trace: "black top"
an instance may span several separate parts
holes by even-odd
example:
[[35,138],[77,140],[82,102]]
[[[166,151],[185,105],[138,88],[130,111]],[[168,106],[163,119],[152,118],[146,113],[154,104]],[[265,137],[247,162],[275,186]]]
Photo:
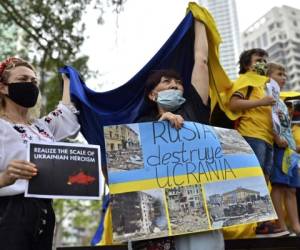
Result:
[[[184,96],[186,99],[185,103],[178,109],[177,110],[172,112],[172,113],[177,114],[182,116],[185,121],[190,121],[197,122],[205,124],[209,124],[210,111],[210,107],[208,103],[208,105],[203,104],[203,102],[201,98],[195,89],[192,84],[190,84],[188,89],[185,89],[184,94]],[[137,118],[136,122],[146,122],[155,121],[159,119],[158,113],[156,109],[155,110],[151,110],[148,114],[141,116]]]

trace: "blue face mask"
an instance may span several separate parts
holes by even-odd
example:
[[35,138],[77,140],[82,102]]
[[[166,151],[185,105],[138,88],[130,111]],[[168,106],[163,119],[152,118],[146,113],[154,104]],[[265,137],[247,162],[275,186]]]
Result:
[[180,90],[172,89],[168,89],[170,90],[165,90],[158,92],[157,100],[156,101],[159,107],[166,111],[174,111],[178,109],[186,100],[183,96],[183,92]]

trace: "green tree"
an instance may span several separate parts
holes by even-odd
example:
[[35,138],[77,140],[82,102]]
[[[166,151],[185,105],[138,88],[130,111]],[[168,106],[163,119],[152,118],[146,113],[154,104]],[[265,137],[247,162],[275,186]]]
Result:
[[[57,93],[60,89],[59,82],[55,73],[59,67],[65,64],[69,64],[73,65],[86,77],[89,73],[87,66],[88,56],[79,56],[80,49],[84,41],[85,24],[82,20],[83,15],[86,14],[87,7],[92,3],[99,11],[98,23],[103,23],[102,16],[106,7],[113,6],[117,14],[122,8],[124,0],[26,0],[0,0],[0,34],[5,33],[5,35],[1,37],[2,43],[6,44],[6,56],[11,50],[11,54],[19,54],[24,58],[30,60],[36,67],[40,75],[40,89],[44,97],[42,109],[43,114],[52,109],[60,97]],[[16,27],[18,34],[15,38],[15,42],[20,45],[18,51],[13,51],[16,47],[10,47],[12,36],[8,34],[8,27]]]
[[[101,201],[89,201],[67,200],[56,200],[54,203],[54,207],[56,215],[56,225],[54,237],[54,247],[71,244],[72,246],[89,245],[91,238],[96,231],[97,227],[98,227],[101,213]],[[74,237],[76,242],[69,239],[74,239]],[[69,243],[64,242],[67,240]]]
[[12,25],[2,23],[1,25],[0,23],[0,38],[1,36],[0,43],[1,52],[0,55],[0,61],[4,60],[6,58],[11,55],[12,55],[13,52],[16,51],[17,46],[16,39],[15,39],[17,36],[17,31],[16,26],[10,26]]

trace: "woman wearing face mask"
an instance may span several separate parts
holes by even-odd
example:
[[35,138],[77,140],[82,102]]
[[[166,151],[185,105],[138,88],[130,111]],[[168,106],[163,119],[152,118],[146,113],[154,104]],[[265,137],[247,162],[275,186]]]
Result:
[[[141,117],[137,119],[137,122],[141,122],[163,120],[169,121],[174,128],[179,129],[183,126],[184,120],[208,124],[210,115],[210,108],[208,103],[209,83],[207,60],[208,56],[208,47],[205,26],[201,23],[195,20],[194,62],[194,65],[191,78],[191,84],[184,87],[180,77],[178,73],[172,70],[158,70],[153,72],[148,78],[146,83],[144,96],[145,100],[149,107],[146,112]],[[222,232],[219,230],[174,237],[174,241],[176,249],[195,250],[220,250],[224,249],[224,241]]]
[[77,133],[80,127],[77,121],[76,110],[70,101],[69,86],[69,81],[63,74],[64,85],[62,99],[56,110],[52,112],[47,116],[40,119],[31,119],[29,109],[35,106],[39,93],[38,82],[35,70],[28,62],[18,58],[10,58],[0,63],[0,243],[1,249],[12,250],[26,250],[51,249],[55,219],[51,203],[49,199],[24,198],[25,185],[26,181],[31,179],[38,175],[38,167],[26,160],[27,147],[29,142],[37,142],[48,143],[61,140]]
[[158,70],[153,72],[148,78],[145,88],[145,101],[149,107],[148,112],[138,119],[139,122],[162,120],[166,120],[170,122],[172,126],[178,129],[182,127],[184,120],[198,122],[208,124],[210,112],[209,104],[203,102],[201,97],[197,92],[194,86],[190,85],[185,89],[178,73],[173,70],[165,69],[167,70]]
[[146,83],[144,95],[145,101],[149,107],[143,115],[137,119],[140,121],[144,121],[167,120],[177,129],[181,128],[185,119],[189,121],[193,121],[208,124],[210,115],[210,108],[208,103],[209,95],[209,81],[207,61],[208,61],[208,46],[205,26],[200,22],[195,20],[195,24],[194,28],[195,32],[194,49],[194,65],[191,78],[191,85],[187,85],[187,89],[184,89],[181,79],[178,73],[171,69],[153,71]]

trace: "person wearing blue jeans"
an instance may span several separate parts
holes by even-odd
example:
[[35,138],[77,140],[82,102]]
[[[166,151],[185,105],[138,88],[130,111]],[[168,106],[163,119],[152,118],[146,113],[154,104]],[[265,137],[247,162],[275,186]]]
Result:
[[244,138],[250,146],[254,152],[260,164],[265,175],[270,176],[273,163],[273,146],[270,144],[262,140],[250,137],[244,136]]
[[[267,185],[269,182],[270,176],[273,164],[273,148],[274,136],[272,120],[272,107],[276,102],[274,97],[266,95],[266,84],[269,80],[266,76],[268,53],[262,49],[257,48],[243,51],[239,61],[240,69],[240,76],[236,81],[229,103],[229,108],[232,112],[240,114],[237,130],[246,140],[253,150],[262,168]],[[274,237],[281,236],[286,234],[285,230],[278,229],[270,222],[261,223],[257,226],[256,231],[257,237]]]

